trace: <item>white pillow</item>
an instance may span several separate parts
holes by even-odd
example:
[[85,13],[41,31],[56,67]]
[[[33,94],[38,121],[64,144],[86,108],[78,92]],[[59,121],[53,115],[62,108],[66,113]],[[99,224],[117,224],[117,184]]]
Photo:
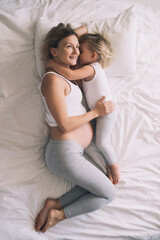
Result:
[[41,59],[41,55],[40,48],[41,47],[44,40],[47,34],[52,27],[57,25],[59,24],[54,22],[54,23],[50,20],[46,18],[42,17],[37,21],[36,25],[35,38],[35,53],[36,61],[37,71],[40,78],[42,78],[45,72],[45,62]]
[[[110,66],[106,69],[107,75],[120,76],[125,76],[134,75],[136,68],[136,58],[135,54],[136,46],[136,17],[133,11],[133,6],[128,9],[122,12],[115,18],[110,18],[100,19],[96,21],[92,21],[86,24],[88,29],[88,32],[92,33],[94,32],[98,32],[109,37],[113,51],[113,58]],[[44,75],[45,71],[45,63],[41,59],[40,52],[40,48],[45,37],[48,32],[52,27],[58,25],[58,21],[53,23],[51,20],[44,18],[40,18],[36,25],[35,41],[35,45],[36,63],[38,74],[40,78]]]
[[113,52],[113,56],[112,61],[109,67],[106,68],[106,72],[108,75],[117,76],[130,76],[135,74],[136,68],[136,30],[137,26],[136,21],[136,16],[133,10],[133,6],[128,9],[120,13],[117,17],[113,18],[109,18],[98,20],[92,21],[86,24],[89,33],[92,33],[97,32],[109,37],[109,38]]

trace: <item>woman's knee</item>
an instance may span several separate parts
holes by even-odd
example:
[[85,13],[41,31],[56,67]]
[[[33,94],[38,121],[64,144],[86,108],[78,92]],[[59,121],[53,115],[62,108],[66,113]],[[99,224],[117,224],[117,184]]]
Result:
[[98,206],[97,209],[100,209],[106,206],[107,204],[108,206],[109,201],[108,203],[107,199],[104,198],[100,198],[98,202]]
[[99,198],[98,205],[97,209],[98,207],[99,209],[104,207],[114,200],[115,196],[115,194],[113,194],[111,195],[106,198]]

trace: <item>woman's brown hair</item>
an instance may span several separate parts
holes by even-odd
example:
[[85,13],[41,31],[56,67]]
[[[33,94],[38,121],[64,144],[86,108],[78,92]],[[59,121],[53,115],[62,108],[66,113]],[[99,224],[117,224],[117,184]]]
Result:
[[58,25],[52,28],[51,29],[48,33],[44,40],[44,42],[42,46],[41,47],[41,53],[42,59],[46,61],[47,60],[53,57],[50,51],[51,48],[57,48],[60,41],[66,37],[73,35],[76,35],[74,36],[78,37],[77,35],[71,27],[70,24],[64,25],[66,24],[60,23]]

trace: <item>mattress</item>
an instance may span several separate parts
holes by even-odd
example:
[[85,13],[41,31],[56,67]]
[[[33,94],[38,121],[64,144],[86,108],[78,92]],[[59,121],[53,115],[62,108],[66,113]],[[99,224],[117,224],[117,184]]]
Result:
[[[0,0],[0,67],[0,172],[0,239],[5,240],[100,240],[160,240],[160,234],[160,113],[160,20],[160,12],[157,6],[153,7],[143,2],[128,0],[74,0],[56,0],[18,0],[10,0],[6,1]],[[114,69],[116,71],[106,72],[113,95],[116,100],[117,120],[112,132],[111,139],[120,169],[121,180],[116,186],[116,197],[114,201],[104,208],[97,211],[65,220],[51,228],[44,234],[35,231],[34,226],[35,218],[42,207],[46,198],[57,198],[72,188],[74,184],[52,174],[45,165],[44,154],[49,135],[49,130],[44,119],[45,109],[38,88],[40,80],[39,67],[37,63],[37,43],[38,39],[37,28],[39,21],[47,18],[53,26],[60,22],[70,23],[76,26],[87,23],[94,28],[96,20],[99,26],[107,23],[106,27],[123,12],[133,7],[136,18],[136,34],[128,40],[127,51],[119,49],[119,57],[128,58],[128,62],[124,61],[126,65],[121,73],[117,75],[118,63]],[[98,160],[94,158],[94,150],[91,145],[86,154],[104,169],[104,164],[100,154]],[[129,33],[125,35],[124,42],[128,37]],[[133,46],[135,49],[133,57]]]

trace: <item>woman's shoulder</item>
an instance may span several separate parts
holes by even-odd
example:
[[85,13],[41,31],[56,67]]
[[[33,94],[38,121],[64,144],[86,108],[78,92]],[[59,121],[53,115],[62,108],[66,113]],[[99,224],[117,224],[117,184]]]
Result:
[[47,70],[46,68],[46,73],[43,75],[42,80],[45,78],[45,79],[48,78],[46,79],[50,78],[53,78],[54,79],[62,77],[62,76],[55,72],[53,69],[49,68]]
[[60,88],[58,87],[62,88],[60,87],[64,88],[66,87],[65,85],[65,81],[63,79],[63,77],[62,77],[58,74],[52,71],[47,71],[44,75],[43,77],[40,86],[41,84],[40,88],[42,92],[42,95],[47,88],[47,91],[52,88],[58,88],[56,87]]
[[43,82],[49,82],[47,83],[54,81],[52,82],[56,82],[56,80],[64,80],[62,79],[66,80],[64,77],[57,73],[52,70],[48,70],[44,75],[42,78],[41,84]]

